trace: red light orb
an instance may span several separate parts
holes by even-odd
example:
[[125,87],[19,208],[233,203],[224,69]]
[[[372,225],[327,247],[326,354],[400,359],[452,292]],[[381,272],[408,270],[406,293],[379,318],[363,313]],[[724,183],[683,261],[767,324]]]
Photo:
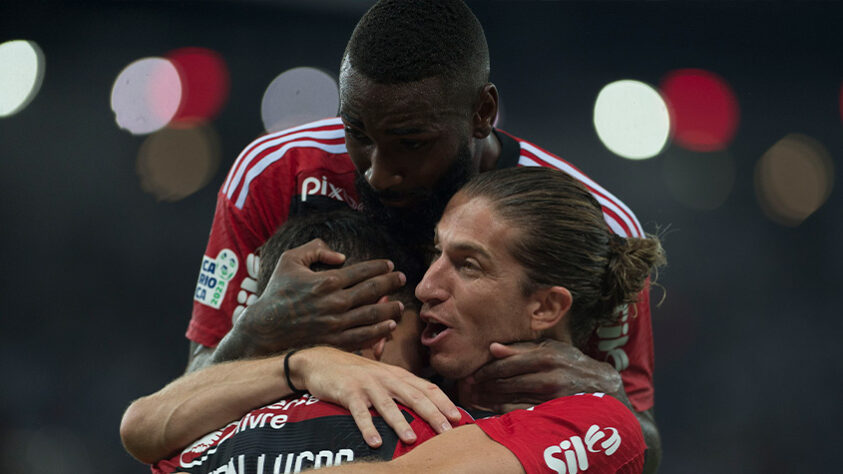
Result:
[[673,142],[686,149],[699,152],[720,151],[727,147],[734,137],[740,118],[739,106],[734,93],[728,83],[718,75],[702,69],[682,69],[669,72],[663,79],[661,85],[661,92],[667,103],[671,114]]
[[211,120],[218,114],[228,98],[230,85],[228,68],[221,55],[209,49],[196,47],[186,47],[169,52],[165,57],[171,61],[177,69],[182,85],[182,97],[177,111],[172,121],[174,123]]

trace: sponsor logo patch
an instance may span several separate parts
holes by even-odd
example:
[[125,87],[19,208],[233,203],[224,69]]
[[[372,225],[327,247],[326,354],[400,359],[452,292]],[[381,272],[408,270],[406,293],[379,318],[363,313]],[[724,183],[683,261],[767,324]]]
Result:
[[589,469],[589,453],[602,453],[606,456],[610,456],[616,452],[622,443],[621,437],[617,429],[613,427],[602,428],[595,424],[589,427],[584,437],[574,435],[556,445],[548,446],[543,453],[545,463],[547,467],[558,474],[575,474],[580,471],[585,471]]
[[338,201],[347,203],[351,208],[359,209],[361,205],[340,185],[336,185],[324,175],[319,176],[310,176],[303,179],[299,192],[301,202],[307,202],[309,196],[324,196]]
[[229,281],[236,275],[239,264],[236,254],[232,251],[228,249],[222,249],[215,259],[204,255],[198,280],[194,298],[196,301],[219,310],[227,289]]

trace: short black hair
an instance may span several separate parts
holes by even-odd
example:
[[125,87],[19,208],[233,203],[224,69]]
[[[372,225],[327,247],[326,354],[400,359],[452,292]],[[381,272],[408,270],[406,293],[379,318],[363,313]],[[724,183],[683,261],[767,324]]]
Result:
[[[260,264],[257,283],[259,296],[264,290],[281,255],[285,251],[304,244],[316,238],[322,239],[331,249],[346,255],[346,264],[367,260],[384,258],[392,260],[396,269],[401,271],[407,276],[407,282],[396,295],[406,306],[417,307],[414,291],[425,270],[424,258],[420,255],[415,255],[405,248],[381,226],[360,213],[347,208],[311,213],[293,217],[281,225],[273,235],[259,248]],[[329,268],[324,265],[313,265],[314,271]]]
[[353,68],[377,83],[392,84],[413,82],[431,77],[441,77],[477,89],[489,81],[489,53],[484,31],[477,18],[462,0],[381,0],[369,9],[357,24],[345,51],[344,60],[348,60]]

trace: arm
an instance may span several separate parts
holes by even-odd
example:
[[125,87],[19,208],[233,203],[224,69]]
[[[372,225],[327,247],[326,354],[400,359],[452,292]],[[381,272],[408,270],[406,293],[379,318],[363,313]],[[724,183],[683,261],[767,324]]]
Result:
[[397,290],[407,281],[402,273],[393,271],[393,264],[385,259],[362,262],[339,269],[317,272],[311,270],[310,265],[317,262],[336,264],[344,262],[344,255],[331,251],[321,240],[317,239],[302,246],[285,252],[280,259],[263,294],[243,311],[232,328],[213,349],[192,342],[187,372],[216,363],[232,360],[276,354],[290,348],[319,344],[327,344],[349,349],[365,347],[388,335],[395,324],[390,320],[398,317],[402,309],[398,301],[379,302],[380,298]]
[[375,474],[401,472],[472,473],[486,474],[492,472],[499,473],[523,473],[524,471],[516,456],[505,447],[489,438],[477,425],[466,425],[434,437],[403,456],[384,463],[351,463],[328,469],[324,472],[340,474],[345,473]]
[[[237,361],[219,364],[182,376],[159,391],[133,402],[124,415],[121,425],[121,437],[127,450],[140,461],[150,463],[164,458],[195,440],[254,409],[276,401],[292,393],[286,382],[282,355],[263,359]],[[398,400],[413,410],[439,432],[451,428],[448,419],[459,421],[460,414],[448,398],[435,385],[400,368],[383,364],[327,347],[318,347],[296,352],[289,360],[292,383],[298,388],[305,388],[320,399],[341,405],[349,409],[368,443],[373,447],[380,446],[381,440],[372,422],[369,408],[374,407],[405,443],[415,442],[415,436],[393,400]]]
[[184,375],[153,394],[134,401],[125,412],[120,427],[120,435],[126,450],[141,462],[152,463],[164,458],[198,438],[241,416],[252,409],[267,404],[291,394],[284,377],[282,357],[278,356],[272,358],[244,361],[215,365],[204,370]]
[[653,408],[641,412],[633,411],[640,424],[647,447],[646,459],[643,473],[649,474],[657,472],[661,459],[662,453],[660,435],[654,417]]

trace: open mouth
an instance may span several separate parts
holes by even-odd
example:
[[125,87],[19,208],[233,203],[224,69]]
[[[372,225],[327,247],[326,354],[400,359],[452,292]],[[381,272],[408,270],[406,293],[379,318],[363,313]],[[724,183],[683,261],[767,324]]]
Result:
[[431,321],[427,323],[427,324],[421,335],[421,341],[423,345],[428,346],[433,345],[446,336],[450,328],[443,324]]

